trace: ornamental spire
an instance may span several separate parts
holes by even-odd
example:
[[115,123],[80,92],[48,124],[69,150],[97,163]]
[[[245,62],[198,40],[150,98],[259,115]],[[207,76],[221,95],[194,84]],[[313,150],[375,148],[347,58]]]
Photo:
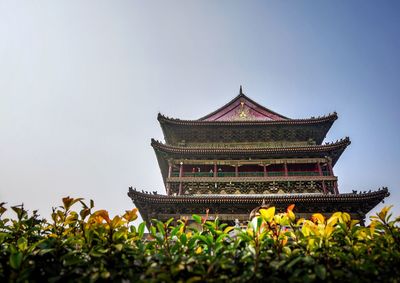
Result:
[[242,95],[243,93],[242,89],[242,85],[240,85],[240,90],[239,94]]

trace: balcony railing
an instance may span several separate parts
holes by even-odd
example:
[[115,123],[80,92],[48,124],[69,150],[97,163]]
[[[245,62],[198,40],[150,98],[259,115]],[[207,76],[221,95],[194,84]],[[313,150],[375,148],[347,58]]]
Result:
[[291,172],[288,172],[288,176],[319,176],[319,172],[302,171],[295,171]]
[[[183,175],[183,177],[213,177],[214,175],[214,173],[212,172],[194,172],[196,173],[188,172],[184,172]],[[179,174],[178,175],[179,177]]]
[[[184,172],[182,177],[214,177],[214,172]],[[319,172],[307,171],[289,171],[287,176],[319,176]],[[264,176],[264,172],[238,172],[238,176],[241,177],[262,177]],[[267,177],[285,176],[285,172],[281,171],[269,171],[265,173],[267,173]],[[237,173],[233,172],[217,172],[217,177],[235,177]],[[170,177],[179,177],[179,172],[172,172]],[[330,172],[326,171],[323,171],[323,176],[330,176]]]
[[267,176],[273,176],[271,177],[278,176],[284,176],[285,174],[284,172],[278,171],[269,171],[268,173],[267,171]]
[[234,172],[218,172],[217,175],[219,177],[235,177],[236,175],[236,173]]
[[241,177],[251,177],[264,176],[264,173],[262,172],[238,172],[238,175]]

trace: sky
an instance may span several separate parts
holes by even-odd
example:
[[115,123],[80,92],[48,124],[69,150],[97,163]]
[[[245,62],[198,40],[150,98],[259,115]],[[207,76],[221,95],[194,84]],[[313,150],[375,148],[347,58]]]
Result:
[[94,199],[97,209],[107,209],[112,216],[134,207],[127,194],[129,185],[141,190],[165,192],[158,164],[150,142],[151,138],[163,140],[162,132],[157,120],[157,113],[181,119],[197,119],[215,110],[236,96],[241,84],[245,94],[262,105],[291,118],[306,118],[323,115],[336,111],[339,116],[324,141],[334,141],[349,135],[352,142],[334,168],[341,193],[356,190],[374,190],[387,185],[391,194],[384,203],[394,205],[393,214],[400,216],[400,148],[400,53],[400,1],[341,1],[237,1],[231,0],[175,1],[11,1],[0,0],[0,201],[15,205],[23,203],[31,211],[37,208],[42,216],[48,217],[52,207],[61,204],[61,198],[67,196]]

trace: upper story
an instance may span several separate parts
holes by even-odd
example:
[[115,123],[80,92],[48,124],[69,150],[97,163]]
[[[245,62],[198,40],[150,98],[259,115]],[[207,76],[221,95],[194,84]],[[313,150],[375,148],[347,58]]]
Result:
[[338,118],[336,113],[320,117],[313,117],[305,119],[291,119],[275,112],[257,103],[245,95],[240,87],[240,93],[233,99],[223,106],[209,114],[197,120],[184,120],[167,117],[161,114],[158,115],[158,120],[161,126],[166,144],[175,147],[240,148],[261,148],[294,147],[316,145],[321,145],[333,123]]

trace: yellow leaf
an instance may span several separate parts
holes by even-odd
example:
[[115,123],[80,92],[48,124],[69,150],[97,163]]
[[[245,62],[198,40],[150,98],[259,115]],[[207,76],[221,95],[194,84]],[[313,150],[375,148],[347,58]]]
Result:
[[271,207],[267,209],[260,209],[259,211],[263,219],[268,222],[274,217],[275,213],[275,207]]
[[93,212],[93,216],[101,217],[103,219],[108,223],[110,223],[110,220],[108,212],[105,210],[100,210],[96,211],[94,214]]
[[335,229],[331,226],[326,226],[324,230],[324,236],[327,238],[329,238],[334,230]]
[[343,214],[342,212],[342,218],[345,223],[349,222],[350,220],[351,222],[351,218],[349,214],[344,212]]
[[363,240],[367,238],[367,235],[365,231],[361,231],[357,234],[357,238],[360,240]]
[[310,235],[310,229],[308,225],[303,225],[301,229],[303,235],[307,237],[308,236]]
[[[280,217],[276,219],[279,221],[276,221],[279,225],[284,226],[290,225],[288,224],[290,223],[288,215],[284,214],[282,214],[279,216]],[[294,216],[293,212],[292,213]]]
[[296,224],[298,225],[302,225],[305,221],[305,219],[304,218],[300,218],[297,222]]
[[361,221],[358,220],[351,220],[351,224],[350,227],[352,228],[353,227]]
[[369,229],[370,227],[370,234],[373,235],[375,231],[376,223],[374,220],[373,222],[371,222]]
[[113,228],[115,228],[121,225],[119,224],[122,224],[122,220],[118,215],[114,217],[111,222],[110,225]]
[[312,221],[316,223],[320,223],[323,224],[325,221],[325,219],[323,215],[319,213],[316,213],[312,215]]
[[338,217],[336,216],[331,216],[327,221],[327,225],[333,227],[338,221]]
[[195,253],[198,254],[202,253],[202,248],[200,246],[196,249]]
[[137,208],[135,208],[131,210],[126,210],[125,214],[122,216],[129,222],[136,220],[138,216],[137,215]]
[[230,231],[234,229],[234,227],[233,226],[229,226],[224,229],[224,233],[226,233],[226,234],[230,232]]
[[295,219],[295,215],[292,210],[288,210],[287,214],[289,218],[293,223]]
[[386,216],[388,212],[392,207],[393,206],[386,206],[377,214],[381,220],[385,220]]

